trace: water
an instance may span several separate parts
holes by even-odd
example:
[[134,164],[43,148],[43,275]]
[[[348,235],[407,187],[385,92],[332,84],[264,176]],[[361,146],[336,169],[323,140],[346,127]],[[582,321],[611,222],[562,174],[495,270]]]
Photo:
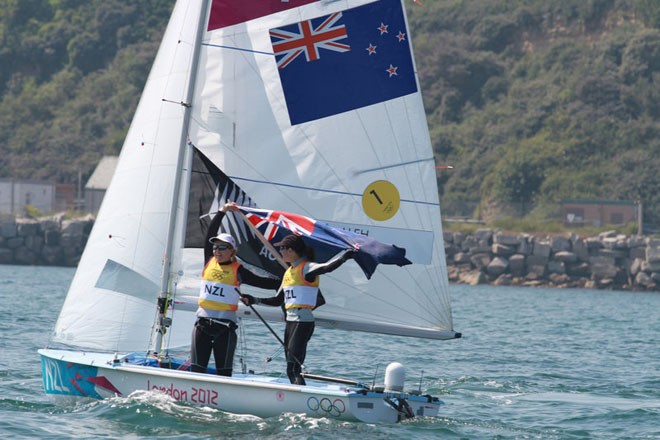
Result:
[[[370,383],[375,373],[382,383],[382,372],[389,361],[400,361],[408,370],[407,388],[418,387],[423,369],[422,390],[440,396],[445,402],[442,418],[375,426],[287,414],[269,419],[231,415],[207,408],[192,407],[155,393],[137,393],[131,396],[76,404],[55,402],[43,393],[37,349],[44,346],[74,272],[69,268],[0,266],[0,331],[3,346],[0,358],[0,434],[7,438],[162,438],[181,439],[236,438],[335,439],[340,438],[385,439],[397,438],[528,439],[660,439],[660,293],[643,293],[503,287],[452,286],[455,326],[465,337],[454,341],[429,341],[318,329],[310,344],[307,367],[311,373],[338,375],[343,372]],[[248,365],[258,371],[281,371],[284,365],[274,338],[259,323],[245,323]],[[264,361],[269,355],[275,355],[271,364]]]

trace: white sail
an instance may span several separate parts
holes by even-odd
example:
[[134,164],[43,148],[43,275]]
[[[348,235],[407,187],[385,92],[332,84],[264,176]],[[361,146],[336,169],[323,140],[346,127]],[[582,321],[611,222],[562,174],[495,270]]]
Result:
[[[272,35],[286,35],[286,27],[309,20],[321,27],[341,28],[343,21],[361,13],[359,8],[374,5],[402,15],[397,39],[410,52],[408,32],[400,0],[297,1],[276,7],[289,9],[220,26],[212,25],[222,1],[194,0],[177,2],[119,159],[117,169],[100,211],[55,328],[51,342],[83,349],[129,352],[148,349],[153,334],[157,298],[165,289],[177,298],[197,292],[203,259],[200,245],[185,245],[191,232],[188,208],[197,204],[201,213],[213,213],[229,194],[217,193],[212,201],[201,203],[188,193],[195,151],[199,151],[248,195],[252,204],[265,208],[295,212],[405,248],[412,266],[380,266],[369,281],[355,263],[348,262],[331,274],[323,275],[321,287],[328,303],[315,312],[319,324],[336,328],[442,339],[457,337],[452,325],[434,160],[414,63],[409,70],[382,72],[392,77],[408,75],[408,91],[398,96],[344,110],[312,116],[291,113],[291,97],[285,95]],[[188,344],[194,314],[174,309],[173,324],[165,338],[170,347]],[[317,55],[325,56],[324,50],[347,50],[341,41],[320,48]],[[279,310],[260,308],[265,316],[279,319]],[[248,234],[236,219],[227,218],[238,232]],[[247,288],[243,291],[262,297],[271,293]],[[367,51],[367,47],[352,46],[351,51]],[[376,32],[373,46],[380,51]]]
[[[184,118],[187,91],[190,83],[192,58],[197,38],[202,1],[185,1],[176,5],[123,146],[114,176],[106,194],[52,335],[52,341],[74,347],[107,351],[125,351],[146,350],[151,338],[157,298],[161,289],[161,281],[177,177],[181,172],[182,133],[185,133]],[[190,318],[179,321],[188,336],[192,323]]]
[[[438,338],[455,338],[449,301],[435,166],[416,72],[411,72],[417,91],[397,98],[293,125],[274,53],[272,29],[343,12],[343,19],[359,7],[376,3],[366,0],[314,2],[303,6],[206,32],[203,40],[195,103],[192,108],[191,141],[250,196],[259,207],[300,213],[339,227],[343,227],[404,248],[413,264],[405,267],[381,266],[369,281],[355,264],[346,264],[337,271],[323,277],[321,288],[329,303],[315,312],[319,324],[340,328]],[[383,191],[397,190],[401,202],[393,216],[385,220],[371,218],[363,206],[363,196],[371,185],[379,181]],[[405,34],[401,44],[409,43],[406,28],[389,29],[392,39],[398,31]],[[376,17],[373,40],[377,52],[380,19]],[[383,8],[401,7],[400,1],[385,1]],[[350,47],[368,56],[365,47]],[[323,58],[328,53],[321,47],[316,54]],[[263,296],[264,292],[254,290],[249,293]]]

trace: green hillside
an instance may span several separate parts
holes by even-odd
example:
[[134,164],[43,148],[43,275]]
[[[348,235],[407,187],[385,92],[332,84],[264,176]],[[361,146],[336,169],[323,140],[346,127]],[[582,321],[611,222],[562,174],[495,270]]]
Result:
[[[421,0],[415,3],[411,0],[406,4],[437,164],[452,164],[455,169],[438,171],[444,213],[478,215],[487,218],[511,214],[545,218],[555,215],[562,198],[598,198],[630,200],[641,198],[646,222],[660,224],[660,43],[660,0]],[[64,183],[76,183],[79,171],[88,177],[102,155],[118,153],[174,0],[0,0],[0,147],[0,177],[48,179]]]

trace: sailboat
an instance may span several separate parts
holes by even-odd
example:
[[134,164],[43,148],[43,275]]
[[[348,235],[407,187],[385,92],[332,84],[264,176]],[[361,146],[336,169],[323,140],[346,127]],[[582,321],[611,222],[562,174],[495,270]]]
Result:
[[[461,337],[453,328],[434,162],[402,0],[178,0],[174,9],[119,157],[118,164],[47,346],[39,350],[45,393],[96,398],[128,395],[137,390],[159,390],[181,401],[209,406],[226,412],[271,417],[285,412],[371,423],[389,423],[412,417],[437,417],[442,403],[437,397],[405,389],[405,371],[395,361],[387,368],[382,386],[348,379],[307,374],[307,385],[293,385],[281,375],[244,372],[225,377],[188,371],[187,359],[174,356],[189,346],[203,261],[202,245],[209,219],[227,199],[252,209],[272,208],[316,219],[325,225],[405,249],[408,265],[380,265],[368,275],[352,261],[324,277],[321,288],[328,303],[314,312],[319,331],[358,331],[440,340]],[[228,214],[220,228],[236,237],[241,262],[267,274],[282,270],[257,231],[239,216]],[[278,308],[240,306],[241,320],[282,321]],[[261,297],[265,293],[247,286],[242,292]]]

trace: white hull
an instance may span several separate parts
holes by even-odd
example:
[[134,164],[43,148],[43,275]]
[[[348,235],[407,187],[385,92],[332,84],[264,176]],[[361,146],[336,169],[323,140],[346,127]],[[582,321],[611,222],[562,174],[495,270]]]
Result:
[[406,417],[403,411],[396,410],[393,405],[404,403],[415,417],[437,417],[442,402],[430,396],[420,396],[406,393],[369,391],[366,387],[333,384],[311,380],[304,386],[290,384],[287,379],[251,374],[235,374],[232,378],[199,373],[132,364],[115,360],[115,354],[44,349],[40,351],[45,393],[97,398],[104,398],[117,395],[126,396],[137,390],[161,391],[180,401],[216,408],[222,411],[238,414],[249,414],[264,418],[276,416],[286,412],[302,414],[312,417],[326,417],[341,420],[371,423],[394,423]]

